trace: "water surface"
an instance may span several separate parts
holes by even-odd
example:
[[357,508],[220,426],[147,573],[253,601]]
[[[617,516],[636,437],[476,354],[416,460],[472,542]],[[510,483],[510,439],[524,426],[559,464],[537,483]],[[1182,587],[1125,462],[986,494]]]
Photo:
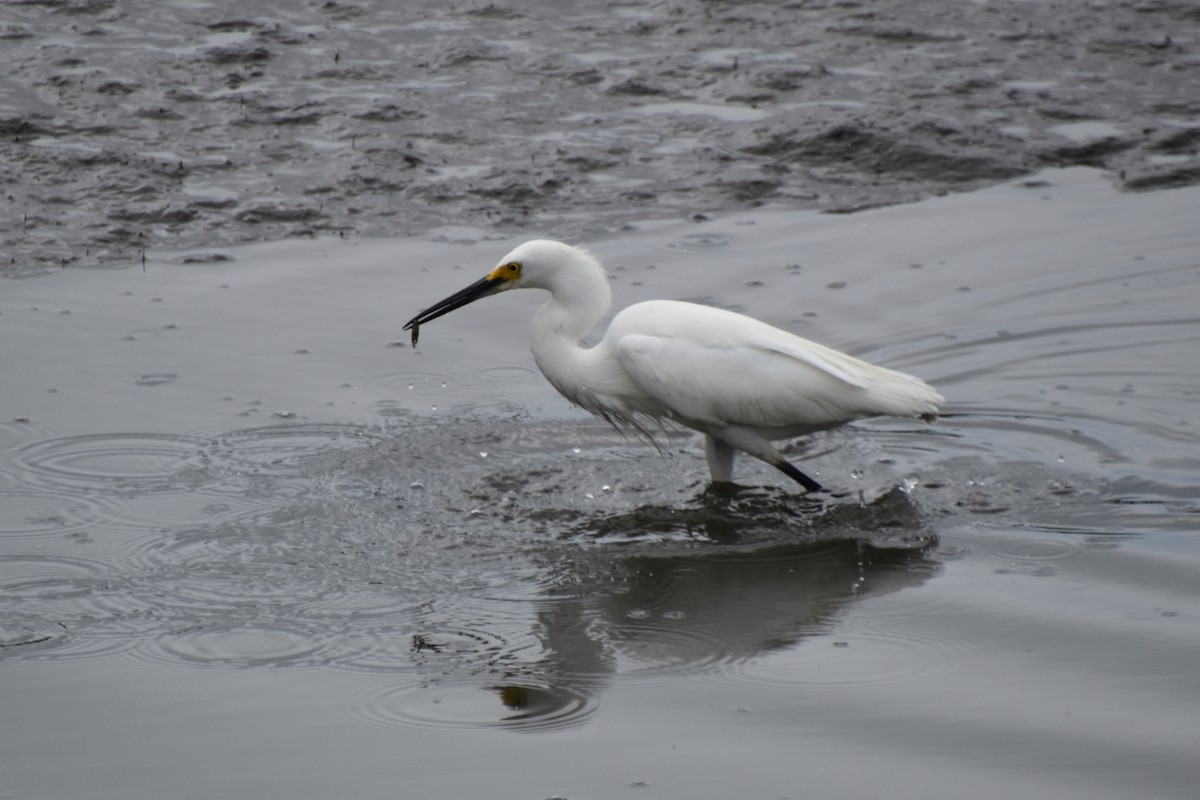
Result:
[[708,491],[702,444],[684,431],[663,437],[661,454],[568,407],[537,375],[524,340],[537,292],[494,298],[427,325],[414,352],[399,326],[418,309],[477,278],[514,244],[447,231],[409,240],[282,242],[227,250],[229,260],[196,263],[184,252],[118,272],[61,272],[5,283],[0,301],[3,420],[0,424],[0,703],[5,789],[14,796],[388,796],[923,797],[967,790],[975,797],[1187,797],[1193,792],[1200,646],[1196,298],[1200,274],[1196,189],[1120,195],[1095,171],[1067,169],[972,194],[842,216],[767,209],[707,222],[650,222],[588,245],[611,266],[618,305],[653,297],[690,298],[744,311],[814,339],[930,380],[949,400],[937,425],[876,419],[796,443],[791,453],[835,493],[814,500],[759,463],[740,462],[738,491]]

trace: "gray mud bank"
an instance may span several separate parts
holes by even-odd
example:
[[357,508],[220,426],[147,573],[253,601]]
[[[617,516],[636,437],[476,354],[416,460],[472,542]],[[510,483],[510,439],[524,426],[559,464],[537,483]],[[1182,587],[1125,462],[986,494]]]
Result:
[[0,181],[0,274],[21,275],[64,266],[126,264],[144,249],[196,248],[289,236],[410,234],[443,226],[585,238],[649,216],[697,218],[768,203],[844,212],[1007,180],[1047,166],[1086,165],[1106,169],[1124,188],[1140,190],[1200,183],[1200,9],[1189,0],[1071,3],[915,1],[584,3],[531,2],[447,4],[254,0],[166,4],[144,0],[33,0],[5,3],[0,14]]

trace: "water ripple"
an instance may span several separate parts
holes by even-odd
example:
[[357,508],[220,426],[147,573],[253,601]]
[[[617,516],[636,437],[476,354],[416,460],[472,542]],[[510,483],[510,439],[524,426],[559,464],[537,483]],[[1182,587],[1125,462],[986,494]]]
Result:
[[307,423],[305,424],[264,426],[237,430],[214,437],[211,446],[206,449],[207,462],[212,468],[224,473],[282,478],[299,478],[306,474],[304,468],[307,459],[324,454],[331,450],[344,448],[351,443],[360,443],[369,439],[368,429],[362,425],[327,423]]
[[0,556],[3,576],[0,580],[0,600],[13,603],[24,601],[38,601],[39,607],[43,607],[43,601],[77,597],[88,594],[96,588],[105,586],[105,565],[85,559],[61,556],[27,554],[28,555]]
[[285,623],[275,620],[211,620],[162,633],[133,652],[136,658],[205,667],[240,668],[323,666],[329,661],[332,645],[329,632]]
[[732,244],[734,240],[730,237],[719,233],[697,233],[684,235],[674,242],[667,243],[667,247],[686,251],[724,247]]
[[999,574],[1021,573],[1042,577],[1049,577],[1055,574],[1054,562],[1078,556],[1085,547],[1084,543],[1066,538],[1046,539],[1025,539],[1015,538],[1009,535],[1000,535],[982,540],[978,547],[989,556],[1003,563],[995,571]]
[[128,649],[142,632],[151,606],[123,594],[121,582],[112,578],[113,564],[72,556],[24,554],[0,557],[0,601],[7,609],[0,627],[0,658],[73,659],[97,657]]
[[605,640],[616,652],[615,672],[638,683],[669,682],[681,676],[701,672],[716,664],[737,660],[744,656],[724,636],[720,628],[708,625],[705,620],[693,620],[683,609],[670,609],[658,614],[644,608],[634,608],[629,611],[625,620],[619,620],[606,631]]
[[56,491],[138,493],[176,491],[192,487],[194,482],[191,474],[200,468],[206,441],[202,438],[184,435],[151,433],[108,433],[68,436],[41,440],[21,447],[16,452],[14,462],[28,482],[40,488]]
[[353,697],[350,713],[351,720],[386,727],[405,727],[423,730],[476,730],[482,728],[499,728],[522,732],[552,732],[577,726],[584,723],[598,708],[597,698],[570,688],[529,681],[502,679],[491,682],[468,678],[415,684],[407,682],[382,685]]
[[817,689],[859,689],[873,687],[891,688],[935,685],[954,674],[971,660],[964,655],[978,648],[976,644],[957,636],[954,630],[927,623],[909,609],[903,612],[882,612],[878,608],[869,625],[850,622],[839,627],[836,635],[826,634],[809,639],[789,651],[732,665],[721,678],[771,692]]
[[49,535],[68,536],[87,538],[89,532],[98,521],[109,519],[114,515],[115,499],[92,493],[76,493],[43,489],[7,489],[0,492],[0,539],[37,538]]

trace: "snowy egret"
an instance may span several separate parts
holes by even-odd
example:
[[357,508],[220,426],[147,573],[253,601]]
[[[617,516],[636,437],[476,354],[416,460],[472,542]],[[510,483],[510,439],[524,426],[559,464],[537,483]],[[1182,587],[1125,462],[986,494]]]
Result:
[[651,426],[661,427],[667,420],[705,434],[707,460],[713,482],[731,482],[736,452],[741,451],[774,466],[812,492],[822,486],[788,462],[771,441],[813,433],[866,417],[888,415],[933,420],[944,397],[917,377],[873,365],[740,314],[703,305],[677,301],[646,301],[629,306],[613,318],[603,339],[590,348],[579,342],[611,307],[611,292],[604,267],[586,251],[555,241],[533,239],[512,250],[485,277],[418,314],[403,327],[416,337],[419,326],[476,300],[513,288],[547,289],[552,297],[533,315],[531,352],[544,377],[567,399],[620,429],[630,430],[654,442]]

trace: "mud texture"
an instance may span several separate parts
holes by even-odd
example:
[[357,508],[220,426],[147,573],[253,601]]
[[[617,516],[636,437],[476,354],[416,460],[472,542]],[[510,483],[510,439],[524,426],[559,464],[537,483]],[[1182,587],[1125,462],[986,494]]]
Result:
[[410,234],[444,226],[586,238],[646,217],[706,216],[768,203],[845,212],[1011,179],[1046,166],[1087,165],[1106,169],[1125,188],[1143,190],[1200,182],[1200,8],[1191,0],[960,3],[955,0],[799,0],[795,2],[606,2],[416,3],[257,0],[169,3],[152,0],[9,0],[0,7],[0,182],[0,274],[17,275],[76,265],[127,265],[144,250],[211,247],[286,236]]

